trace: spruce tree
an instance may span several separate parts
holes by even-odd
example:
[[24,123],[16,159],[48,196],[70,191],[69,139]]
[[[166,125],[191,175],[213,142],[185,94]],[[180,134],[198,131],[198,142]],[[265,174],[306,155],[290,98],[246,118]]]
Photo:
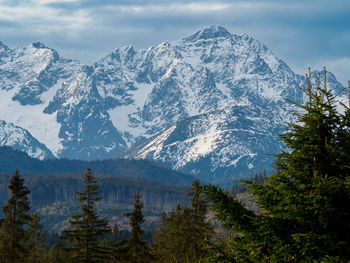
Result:
[[30,244],[30,234],[28,230],[31,219],[30,211],[31,209],[28,197],[30,193],[29,189],[24,184],[24,182],[17,169],[10,181],[9,187],[8,187],[11,192],[11,197],[8,201],[7,205],[3,207],[3,211],[5,218],[1,220],[0,258],[0,261],[5,263],[26,262],[26,261],[30,253],[31,242]]
[[108,249],[101,245],[99,238],[104,235],[110,232],[109,226],[105,220],[100,218],[96,209],[96,203],[102,199],[96,179],[93,175],[91,169],[87,169],[84,177],[86,184],[86,190],[83,192],[77,192],[79,202],[81,206],[81,213],[71,217],[69,221],[69,227],[64,231],[63,236],[68,242],[70,246],[68,250],[72,262],[92,263],[97,262],[104,262],[102,261],[111,257]]
[[29,224],[28,235],[29,233],[29,249],[30,253],[28,257],[28,262],[35,263],[37,263],[46,262],[47,258],[46,257],[48,252],[44,245],[43,241],[42,240],[42,233],[43,227],[40,223],[40,217],[36,211],[31,217]]
[[189,240],[190,238],[189,250],[191,251],[190,255],[190,260],[192,261],[201,259],[206,253],[202,248],[202,243],[206,240],[211,240],[213,233],[213,228],[211,224],[206,220],[208,209],[208,202],[203,198],[200,187],[200,183],[198,179],[196,179],[188,191],[188,196],[192,197],[191,200],[191,207],[189,221],[187,224],[189,225]]
[[[153,250],[158,262],[166,263],[169,262],[187,262],[187,258],[189,258],[188,247],[190,239],[188,232],[188,225],[184,222],[188,222],[190,217],[189,213],[190,209],[187,208],[185,209],[179,205],[178,205],[175,210],[168,213],[162,213],[161,221],[157,227],[157,230],[154,236],[152,244]],[[186,227],[187,231],[184,231]]]
[[124,237],[127,232],[127,231],[122,232],[118,223],[116,221],[113,226],[111,236],[111,240],[107,241],[107,245],[110,249],[112,252],[112,261],[110,262],[129,262],[130,260],[130,250],[128,246],[128,240]]
[[188,191],[188,196],[192,197],[191,200],[191,208],[184,208],[178,205],[175,211],[162,215],[161,221],[154,236],[153,245],[156,254],[158,258],[158,262],[196,262],[207,255],[207,252],[202,247],[203,242],[211,240],[214,232],[211,224],[206,219],[208,205],[207,201],[203,199],[201,192],[199,180],[196,179]]
[[64,245],[62,241],[61,240],[55,244],[51,247],[47,253],[46,261],[44,262],[51,263],[66,263],[70,262],[68,252]]
[[130,257],[130,262],[137,263],[143,263],[150,262],[152,257],[146,241],[142,240],[142,238],[145,232],[140,226],[145,222],[143,214],[142,215],[143,204],[141,201],[140,189],[138,189],[134,197],[135,200],[133,213],[126,213],[123,215],[129,217],[129,220],[131,228],[131,235],[128,241],[128,246]]
[[221,220],[225,228],[231,230],[235,233],[230,251],[224,251],[212,256],[212,261],[221,257],[221,262],[342,262],[350,260],[350,178],[350,110],[346,106],[344,114],[338,112],[335,99],[331,91],[326,88],[326,81],[324,77],[324,87],[320,85],[320,77],[316,88],[311,88],[311,76],[307,75],[308,87],[305,91],[309,100],[303,105],[296,105],[304,111],[298,114],[298,122],[289,125],[287,132],[281,135],[281,139],[285,142],[287,149],[278,154],[275,166],[277,172],[270,177],[265,184],[258,183],[251,181],[245,181],[250,192],[255,198],[260,210],[258,214],[246,209],[241,203],[218,187],[211,185],[203,187],[204,193],[211,202],[217,218]]

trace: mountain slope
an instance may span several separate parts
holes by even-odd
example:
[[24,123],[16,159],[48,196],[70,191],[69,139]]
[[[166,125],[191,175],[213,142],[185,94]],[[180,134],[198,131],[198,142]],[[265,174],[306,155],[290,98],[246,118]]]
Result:
[[21,127],[15,126],[11,123],[7,123],[4,121],[0,120],[0,146],[9,146],[20,151],[24,151],[31,157],[36,158],[41,160],[46,159],[54,158],[53,154],[50,151],[47,147],[39,142],[27,131]]
[[61,58],[56,51],[45,46],[41,43],[33,43],[27,47],[11,49],[0,42],[0,96],[1,100],[0,109],[0,119],[7,122],[11,122],[27,130],[31,135],[44,144],[57,156],[62,148],[62,139],[59,135],[62,130],[60,125],[56,120],[57,114],[45,114],[44,109],[52,99],[64,80],[72,76],[72,74],[81,67],[78,62]]
[[279,114],[275,108],[260,107],[252,105],[250,106],[233,106],[229,108],[195,116],[179,122],[160,134],[135,147],[128,150],[122,155],[127,158],[154,159],[167,164],[171,167],[189,174],[197,175],[208,181],[213,181],[222,182],[233,177],[238,178],[249,177],[257,171],[257,167],[266,167],[269,171],[273,158],[269,153],[278,153],[282,146],[276,134],[281,133],[283,128],[281,122],[278,118],[270,120],[270,114]]
[[[174,168],[212,180],[231,175],[241,176],[244,170],[255,171],[260,167],[260,162],[269,167],[272,159],[265,153],[277,153],[281,148],[276,135],[285,129],[285,123],[293,120],[293,108],[285,99],[302,104],[304,97],[300,88],[305,87],[305,77],[296,74],[264,45],[245,34],[235,35],[218,26],[209,26],[179,41],[165,42],[147,49],[137,50],[130,46],[119,48],[90,66],[82,65],[77,62],[61,58],[54,50],[37,43],[24,48],[13,49],[0,44],[0,118],[26,129],[39,141],[47,146],[55,156],[59,157],[90,160],[108,158],[118,155],[127,158],[159,160]],[[338,92],[343,88],[332,74],[328,72],[328,86]]]

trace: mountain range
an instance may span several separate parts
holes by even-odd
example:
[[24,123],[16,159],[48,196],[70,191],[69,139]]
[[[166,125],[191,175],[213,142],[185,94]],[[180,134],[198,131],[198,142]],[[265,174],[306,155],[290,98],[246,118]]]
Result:
[[[161,162],[176,170],[197,176],[211,182],[223,182],[252,175],[261,167],[270,170],[274,155],[284,147],[277,135],[285,131],[286,123],[295,121],[295,106],[287,101],[302,103],[306,99],[301,89],[306,86],[306,78],[293,72],[282,60],[278,58],[263,44],[246,34],[236,35],[219,26],[209,26],[178,41],[165,42],[147,49],[136,49],[131,46],[117,48],[92,65],[84,65],[76,61],[63,58],[54,50],[41,43],[34,43],[22,48],[11,48],[0,42],[0,145],[7,145],[26,152],[31,156],[39,159],[52,158],[62,158],[91,160],[111,158],[148,159]],[[327,87],[339,93],[343,88],[332,73],[327,72]],[[346,93],[338,95],[341,100],[346,101]],[[318,72],[312,72],[314,83]]]

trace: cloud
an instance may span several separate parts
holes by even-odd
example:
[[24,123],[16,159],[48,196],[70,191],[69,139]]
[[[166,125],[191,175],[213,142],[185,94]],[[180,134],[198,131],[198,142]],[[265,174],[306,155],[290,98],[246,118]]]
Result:
[[52,31],[56,31],[70,29],[75,29],[82,28],[89,20],[88,13],[82,10],[77,10],[74,14],[74,16],[70,15],[64,15],[60,13],[56,10],[45,6],[40,4],[40,0],[38,3],[34,4],[28,1],[28,2],[22,4],[17,6],[2,6],[0,9],[0,18],[9,21],[13,23],[17,22],[23,30],[38,31],[44,33]]

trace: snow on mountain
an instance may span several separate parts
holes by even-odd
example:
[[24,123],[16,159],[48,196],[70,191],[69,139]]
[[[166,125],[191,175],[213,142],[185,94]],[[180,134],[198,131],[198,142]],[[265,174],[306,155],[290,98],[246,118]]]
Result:
[[[128,150],[122,155],[126,158],[145,158],[160,161],[180,171],[198,175],[208,180],[222,180],[224,176],[238,178],[254,174],[262,166],[271,172],[272,154],[278,153],[282,147],[277,135],[285,130],[286,122],[294,121],[293,114],[295,108],[285,100],[303,103],[304,96],[300,88],[305,86],[306,78],[296,74],[261,43],[246,35],[232,35],[225,28],[213,26],[204,29],[182,40],[170,43],[166,42],[156,47],[154,53],[159,54],[168,54],[167,58],[172,57],[172,63],[167,60],[166,69],[150,93],[141,112],[140,126],[144,127],[150,135],[166,129],[145,142]],[[328,87],[339,92],[343,88],[332,74],[328,73]],[[233,112],[240,115],[245,122],[242,126],[233,121],[236,114],[222,114],[225,112]],[[256,120],[253,126],[248,125],[252,119]],[[191,128],[191,133],[179,132]],[[153,125],[147,126],[147,121],[151,121]],[[256,128],[262,129],[257,133]],[[241,132],[245,136],[238,136]],[[313,73],[314,80],[317,74]]]
[[255,173],[260,166],[266,167],[269,172],[273,157],[266,153],[278,153],[282,146],[277,135],[283,131],[284,126],[280,124],[287,119],[279,115],[279,109],[270,106],[264,107],[253,105],[235,105],[224,109],[191,117],[178,122],[158,135],[153,137],[141,144],[131,148],[124,152],[123,157],[128,158],[153,159],[163,162],[176,169],[193,175],[197,175],[208,181],[222,182],[233,175],[237,178],[247,177]]
[[43,112],[45,108],[52,99],[57,91],[61,86],[64,80],[80,67],[78,62],[73,61],[60,58],[56,51],[47,47],[40,43],[34,43],[26,47],[13,49],[4,45],[0,45],[0,62],[0,95],[1,99],[0,110],[0,120],[4,120],[12,123],[25,129],[38,140],[45,145],[57,156],[62,148],[61,139],[59,136],[60,126],[56,119],[56,114],[48,115]]
[[[113,114],[121,109],[125,110],[127,118],[118,128],[129,135],[124,138],[139,136],[138,131],[143,130],[146,138],[163,130],[179,120],[189,117],[215,110],[223,109],[229,105],[251,101],[262,105],[282,102],[286,97],[300,101],[301,92],[298,88],[302,85],[303,77],[295,74],[281,61],[274,56],[268,49],[257,41],[245,35],[233,36],[225,28],[213,26],[202,30],[182,40],[173,42],[164,42],[156,47],[152,47],[147,50],[136,51],[131,47],[118,49],[95,65],[97,72],[103,72],[108,67],[109,76],[115,75],[114,79],[98,76],[99,86],[104,88],[103,93],[107,98],[115,101],[115,107],[110,110],[113,123],[117,123],[122,114]],[[141,93],[148,98],[140,103],[134,94]],[[114,88],[118,82],[118,91]],[[136,133],[129,132],[137,128]]]
[[34,158],[43,159],[54,158],[53,154],[50,151],[47,147],[39,142],[31,136],[29,132],[22,128],[14,125],[11,123],[7,123],[4,121],[0,120],[0,146],[10,146],[18,150],[26,152],[30,156]]
[[[285,122],[292,120],[292,106],[285,99],[300,103],[304,99],[300,88],[305,86],[305,77],[296,74],[264,45],[245,34],[235,35],[218,26],[209,26],[179,41],[165,42],[147,49],[136,50],[131,46],[119,48],[90,66],[82,65],[75,61],[63,59],[53,50],[40,43],[34,43],[27,47],[12,49],[0,43],[0,119],[13,123],[26,129],[39,141],[47,146],[56,156],[79,159],[99,159],[112,157],[126,150],[124,156],[130,158],[146,158],[163,162],[177,169],[210,179],[231,175],[235,173],[242,174],[244,170],[256,171],[260,161],[269,166],[272,159],[264,153],[277,153],[281,146],[275,134],[285,130]],[[332,74],[328,73],[328,85],[339,92],[342,87]]]

